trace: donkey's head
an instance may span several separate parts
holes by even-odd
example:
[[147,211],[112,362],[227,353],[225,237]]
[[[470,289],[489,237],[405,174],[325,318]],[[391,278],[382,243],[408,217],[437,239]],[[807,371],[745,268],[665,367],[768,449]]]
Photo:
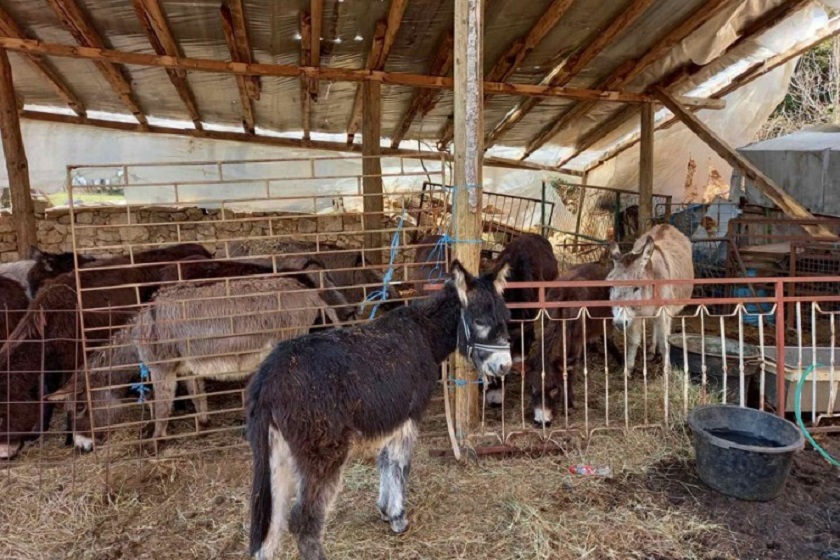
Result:
[[[617,244],[613,242],[610,247],[610,254],[614,263],[612,271],[607,276],[606,280],[627,281],[653,279],[651,260],[655,246],[652,238],[648,237],[641,247],[634,247],[634,250],[626,254],[621,253]],[[651,286],[613,286],[610,291],[610,301],[640,301],[653,299],[653,290]],[[622,331],[629,328],[636,316],[643,315],[651,315],[656,311],[651,308],[636,306],[612,306],[614,325],[617,329]]]
[[507,324],[510,320],[510,314],[502,297],[509,267],[506,261],[500,262],[494,269],[479,277],[475,277],[465,270],[458,260],[454,260],[450,268],[451,278],[448,282],[456,288],[461,307],[458,332],[458,343],[459,351],[470,359],[483,377],[491,376],[500,377],[506,375],[510,370],[512,362]]

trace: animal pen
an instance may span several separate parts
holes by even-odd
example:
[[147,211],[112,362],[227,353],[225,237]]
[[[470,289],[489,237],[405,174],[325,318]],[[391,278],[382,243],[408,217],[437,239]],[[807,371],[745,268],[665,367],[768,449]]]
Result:
[[[711,222],[654,189],[654,133],[679,122],[740,171],[746,181],[777,207],[771,217],[741,216],[693,245],[715,250],[714,267],[697,267],[695,295],[673,319],[674,330],[659,364],[647,350],[651,335],[644,327],[638,364],[627,364],[628,335],[615,335],[603,315],[604,300],[551,299],[568,282],[524,282],[506,288],[533,291],[533,301],[509,305],[532,312],[511,343],[523,358],[502,381],[499,407],[486,394],[491,390],[460,354],[442,364],[439,388],[421,432],[436,466],[454,457],[570,452],[614,431],[628,442],[652,433],[668,435],[697,403],[728,402],[784,414],[800,409],[813,432],[834,430],[840,372],[834,372],[840,279],[833,250],[839,229],[834,220],[813,215],[702,122],[706,111],[725,111],[732,95],[840,31],[840,19],[827,19],[808,36],[773,53],[757,47],[765,34],[819,9],[814,1],[630,0],[605,4],[575,0],[222,1],[219,6],[166,0],[44,0],[50,9],[25,0],[9,0],[0,5],[0,125],[13,212],[3,251],[22,259],[33,245],[74,253],[74,270],[28,295],[28,309],[5,308],[3,394],[0,394],[4,422],[16,406],[35,420],[21,431],[0,425],[5,453],[19,456],[0,466],[0,482],[31,500],[43,524],[53,495],[79,508],[128,507],[120,490],[173,481],[190,467],[203,475],[205,457],[220,457],[209,485],[242,484],[244,381],[276,343],[322,328],[351,328],[436,291],[453,257],[472,272],[498,264],[499,255],[513,240],[533,234],[554,240],[563,273],[577,263],[599,264],[610,237],[628,244],[653,224],[670,223],[688,235]],[[52,123],[120,132],[259,145],[282,155],[261,159],[76,164],[67,167],[68,211],[53,221],[35,216],[21,122]],[[506,168],[577,182],[580,196],[572,221],[559,229],[553,219],[568,210],[542,197],[486,188],[485,169]],[[591,174],[626,150],[639,145],[638,188],[611,190],[588,184]],[[118,177],[124,205],[91,204],[80,195],[74,176]],[[562,525],[550,506],[517,510],[487,527]],[[573,292],[632,285],[653,290],[648,304],[661,305],[666,281],[607,282],[595,279],[572,285]],[[242,520],[226,528],[233,537],[200,544],[196,556],[222,556],[241,548]],[[679,543],[664,553],[618,545],[614,556],[682,557]],[[242,515],[243,496],[218,495],[211,502]],[[372,548],[347,546],[347,556],[387,557],[377,539]],[[406,557],[438,557],[453,543],[406,552]],[[115,536],[104,555],[138,555]],[[192,528],[194,516],[211,519],[209,509],[168,519]],[[27,516],[28,500],[10,505],[2,515]],[[764,247],[784,242],[792,249],[788,261]],[[477,496],[512,486],[497,478],[493,487],[469,488]],[[594,224],[594,201],[616,197]],[[74,537],[62,535],[46,545],[49,556]],[[451,557],[480,557],[486,550],[465,547]],[[516,480],[534,476],[515,461],[501,468],[518,468]],[[13,380],[25,379],[25,395],[12,395]],[[368,489],[362,478],[347,480],[352,491]],[[23,557],[27,543],[5,544]],[[525,331],[533,331],[536,343],[525,348]],[[549,546],[533,556],[558,557]],[[454,523],[459,538],[473,529]],[[811,376],[797,396],[796,380]]]

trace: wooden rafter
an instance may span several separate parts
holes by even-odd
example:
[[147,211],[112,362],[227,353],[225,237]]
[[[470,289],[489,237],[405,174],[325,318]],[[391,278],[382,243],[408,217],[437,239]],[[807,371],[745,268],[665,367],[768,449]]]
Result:
[[[418,116],[422,118],[435,106],[439,97],[439,91],[432,89],[417,89],[413,95],[409,107],[391,136],[391,146],[394,148],[398,147],[410,128],[413,121]],[[450,30],[445,33],[427,73],[432,76],[445,76],[451,71],[453,63],[453,32]]]
[[[599,85],[596,89],[622,89],[651,65],[659,60],[664,56],[675,46],[687,38],[696,30],[707,22],[732,0],[709,0],[697,9],[646,51],[644,55],[638,59],[629,61],[621,65],[604,80]],[[596,104],[585,102],[576,105],[556,118],[542,129],[526,146],[522,159],[526,159],[537,150],[549,141],[560,131],[590,111]]]
[[[75,0],[48,0],[47,2],[80,46],[98,49],[107,49],[107,46],[87,16]],[[122,69],[111,62],[99,60],[94,62],[98,69],[125,106],[140,124],[146,125],[147,121],[135,98],[130,82]]]
[[[365,67],[371,70],[383,70],[401,26],[408,0],[391,0],[387,19],[377,23],[374,37]],[[352,144],[355,133],[360,129],[362,121],[362,88],[360,84],[357,89],[353,107],[347,130],[347,142]]]
[[[484,78],[488,81],[506,82],[527,57],[559,22],[573,4],[574,0],[554,0],[527,33],[512,42]],[[450,116],[440,136],[439,146],[446,147],[451,141],[454,134],[454,119]],[[484,103],[488,102],[488,96],[484,97]]]
[[[684,124],[720,156],[734,167],[741,169],[745,177],[753,181],[754,186],[772,201],[786,214],[794,218],[805,219],[814,219],[814,216],[746,158],[740,154],[703,123],[690,111],[683,107],[664,89],[656,87],[654,92],[665,106]],[[802,227],[816,237],[837,238],[827,227],[821,225],[808,225]]]
[[[823,28],[810,37],[797,43],[785,52],[778,54],[752,66],[736,77],[728,84],[721,87],[714,92],[711,97],[721,99],[784,64],[810,50],[821,43],[835,36],[840,35],[840,15],[829,21]],[[615,145],[589,166],[586,171],[593,170],[638,143],[640,135],[636,134],[625,141]],[[656,130],[669,128],[680,121],[675,116],[661,121],[655,126]]]
[[[163,11],[158,0],[133,0],[134,9],[152,47],[160,55],[180,57],[180,49],[172,34]],[[171,82],[186,108],[190,118],[197,129],[202,129],[201,119],[194,94],[187,80],[186,71],[178,69],[166,69],[167,73]]]
[[[778,6],[774,9],[758,18],[742,30],[738,38],[729,45],[714,59],[699,65],[693,62],[678,70],[656,84],[660,87],[671,92],[678,88],[705,68],[712,66],[746,43],[774,27],[780,22],[805,6],[811,0],[794,0]],[[611,117],[591,130],[578,140],[574,152],[563,158],[558,162],[558,166],[564,165],[613,132],[638,114],[639,110],[638,106],[626,106]]]
[[[239,91],[240,107],[242,114],[242,122],[246,132],[253,135],[255,131],[255,120],[253,108],[253,99],[248,85],[252,83],[249,76],[241,75],[237,75],[236,78],[237,87]],[[238,47],[236,33],[236,26],[233,13],[230,2],[225,1],[221,4],[220,9],[222,25],[226,42],[233,62],[249,63],[240,59],[241,54]]]
[[[311,24],[310,45],[310,65],[316,68],[320,67],[321,51],[321,37],[323,21],[323,16],[324,0],[310,0],[310,20]],[[308,82],[308,90],[310,97],[313,101],[317,101],[319,90],[319,81],[313,77],[309,77]]]
[[[301,37],[300,64],[308,67],[311,63],[311,20],[309,14],[302,11],[300,14],[300,33]],[[311,131],[311,108],[312,100],[308,92],[308,83],[303,75],[301,78],[301,120],[304,140],[309,140]]]
[[[23,57],[50,85],[61,99],[79,116],[84,116],[85,111],[84,104],[69,87],[52,64],[41,55],[29,54]],[[21,27],[17,24],[8,12],[0,7],[0,31],[4,36],[22,39],[28,38]]]
[[[255,62],[247,30],[247,26],[244,8],[243,4],[243,0],[223,0],[223,5],[226,5],[230,14],[235,46],[231,51],[233,56],[234,50],[236,54],[234,61],[249,63]],[[255,101],[260,100],[261,88],[261,82],[259,76],[248,76],[245,83],[250,98]]]
[[[555,67],[541,80],[540,84],[558,87],[564,86],[613,42],[652,4],[654,0],[636,0],[619,15],[613,19],[606,29],[596,31],[591,41],[581,50]],[[485,138],[485,148],[491,147],[508,131],[524,118],[531,110],[539,104],[539,100],[533,99],[524,99],[508,112],[504,117]]]
[[[12,51],[160,68],[178,68],[186,70],[235,75],[252,75],[296,78],[303,75],[311,79],[344,82],[380,81],[385,84],[419,88],[454,89],[454,79],[448,77],[358,69],[302,67],[297,65],[258,63],[249,64],[210,59],[180,58],[142,53],[76,46],[0,37],[0,47]],[[484,81],[484,93],[530,97],[557,97],[591,101],[626,103],[648,103],[657,101],[653,95],[625,92]],[[697,108],[720,109],[725,107],[725,102],[715,99],[680,96],[679,100],[681,104]]]
[[[369,53],[366,60],[365,68],[370,70],[372,69],[381,70],[381,68],[374,68],[378,63],[382,55],[387,27],[386,21],[381,20],[376,23],[374,34]],[[362,111],[363,107],[362,90],[362,84],[358,84],[350,119],[347,130],[347,144],[353,144],[354,136],[359,129],[362,123]]]
[[[80,126],[87,126],[116,131],[152,134],[162,134],[193,138],[241,142],[279,147],[298,148],[308,148],[327,151],[348,152],[361,152],[362,148],[358,143],[348,147],[344,142],[306,140],[274,136],[252,135],[241,132],[234,132],[210,130],[199,130],[187,128],[175,128],[152,125],[146,126],[120,121],[90,118],[39,111],[23,110],[19,118],[33,121],[57,123]],[[499,157],[484,157],[485,166],[512,169],[524,169],[555,172],[575,176],[583,176],[583,171],[560,169],[531,162],[523,162]],[[437,152],[426,152],[422,154],[415,150],[383,148],[382,155],[423,156],[429,159],[452,158]]]

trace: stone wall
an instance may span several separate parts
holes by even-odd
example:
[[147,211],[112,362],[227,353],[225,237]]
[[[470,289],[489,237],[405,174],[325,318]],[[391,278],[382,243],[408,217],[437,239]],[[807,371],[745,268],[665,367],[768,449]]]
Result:
[[[88,254],[118,254],[129,244],[179,242],[202,242],[212,252],[223,253],[225,244],[218,241],[270,236],[302,241],[316,241],[336,243],[344,247],[357,248],[363,247],[362,218],[360,214],[351,214],[313,216],[288,213],[237,213],[227,210],[209,210],[192,207],[152,207],[130,208],[114,206],[75,210],[76,227],[71,229],[69,209],[51,209],[36,215],[39,249],[51,252],[73,251],[72,229],[75,229],[76,245]],[[0,262],[11,262],[19,259],[11,214],[3,211],[0,215]],[[388,229],[396,227],[395,220],[386,219]],[[385,234],[383,245],[388,246],[391,234]]]

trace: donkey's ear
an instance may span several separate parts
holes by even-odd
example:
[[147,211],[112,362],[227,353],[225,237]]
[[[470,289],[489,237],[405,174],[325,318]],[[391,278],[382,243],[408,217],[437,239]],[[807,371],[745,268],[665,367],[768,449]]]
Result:
[[609,253],[612,259],[616,261],[620,260],[622,255],[619,247],[616,242],[612,242],[609,246]]
[[655,246],[654,241],[652,237],[648,237],[642,249],[641,254],[642,263],[647,264],[652,256]]
[[81,391],[81,387],[77,384],[79,383],[75,374],[61,387],[61,388],[49,394],[45,395],[46,400],[51,402],[68,401],[73,400],[77,394]]
[[467,306],[468,304],[467,293],[474,283],[474,277],[463,267],[458,259],[452,261],[450,267],[450,271],[452,275],[452,282],[457,291],[460,300],[463,306]]
[[504,292],[507,282],[507,278],[511,269],[512,268],[506,258],[505,261],[496,266],[492,273],[493,275],[493,284],[498,295],[502,296]]

